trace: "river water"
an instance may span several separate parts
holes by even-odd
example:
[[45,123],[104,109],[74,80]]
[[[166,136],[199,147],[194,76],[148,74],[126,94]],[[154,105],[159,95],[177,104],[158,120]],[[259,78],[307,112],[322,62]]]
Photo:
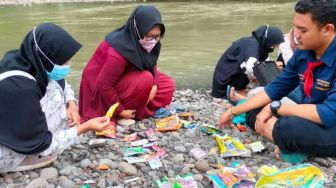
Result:
[[[166,73],[174,78],[178,88],[206,88],[211,87],[213,71],[218,60],[228,46],[235,40],[244,36],[250,36],[252,30],[263,24],[277,25],[285,34],[291,27],[294,3],[290,1],[274,1],[260,0],[255,2],[247,1],[180,1],[176,2],[166,1],[158,1],[152,2],[161,12],[166,28],[166,33],[162,41],[162,49],[158,64],[161,71]],[[104,39],[105,35],[114,29],[124,24],[137,3],[64,3],[62,4],[45,4],[29,6],[12,6],[0,7],[0,56],[10,49],[18,48],[25,34],[37,24],[44,22],[53,22],[60,25],[82,43],[83,47],[72,60],[72,72],[68,79],[74,89],[78,93],[82,70],[100,42]],[[276,57],[276,51],[270,57]]]

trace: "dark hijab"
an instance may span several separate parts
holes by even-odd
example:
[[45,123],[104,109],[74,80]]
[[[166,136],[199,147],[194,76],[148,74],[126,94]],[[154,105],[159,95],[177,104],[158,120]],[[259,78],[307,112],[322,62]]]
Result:
[[[72,58],[72,56],[81,48],[81,44],[74,39],[65,31],[60,27],[54,24],[50,23],[45,23],[38,26],[28,33],[24,39],[19,49],[8,51],[0,62],[0,73],[2,73],[11,70],[20,70],[26,72],[30,74],[35,78],[38,85],[43,95],[45,94],[48,83],[48,77],[46,71],[51,72],[54,66],[53,63],[58,65],[62,65]],[[46,57],[40,52],[42,51],[47,57]],[[35,34],[36,44],[34,38],[34,32]],[[38,46],[40,50],[37,49],[36,42]],[[53,61],[51,62],[49,60]]]
[[[45,23],[40,25],[35,29],[27,34],[23,41],[19,50],[13,50],[6,53],[4,57],[0,62],[0,73],[12,70],[20,70],[28,73],[36,79],[36,82],[20,76],[11,77],[0,81],[0,144],[22,154],[36,154],[42,152],[50,146],[52,139],[52,135],[48,130],[45,114],[43,112],[40,105],[40,99],[44,96],[48,82],[48,77],[45,70],[50,72],[54,66],[50,61],[58,65],[64,65],[82,46],[65,31],[57,25],[49,23]],[[41,51],[36,50],[36,42],[39,47]],[[34,39],[34,32],[36,41]]]
[[263,61],[267,59],[269,53],[273,52],[274,49],[270,47],[278,45],[284,41],[283,35],[281,31],[278,27],[269,26],[267,25],[263,25],[265,26],[261,26],[256,30],[252,32],[252,36],[257,39],[258,42],[261,48],[260,49],[260,57],[259,61]]
[[135,29],[134,19],[141,38],[143,38],[154,26],[159,25],[161,26],[161,36],[163,36],[165,32],[165,28],[161,18],[160,12],[153,6],[147,5],[139,5],[135,9],[129,17],[126,24],[120,28],[113,31],[107,35],[105,39],[111,47],[115,49],[132,64],[140,71],[147,70],[151,71],[154,75],[154,71],[153,69],[157,62],[160,53],[161,45],[159,40],[153,49],[149,54],[148,52],[140,46],[139,39]]

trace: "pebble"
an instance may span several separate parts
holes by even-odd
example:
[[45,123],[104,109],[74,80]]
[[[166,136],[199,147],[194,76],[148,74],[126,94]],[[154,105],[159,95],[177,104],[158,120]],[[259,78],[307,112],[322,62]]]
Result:
[[56,168],[52,168],[53,167],[49,168],[45,168],[41,170],[40,174],[40,178],[47,179],[45,180],[53,179],[58,177],[58,172]]
[[137,173],[137,168],[132,165],[125,162],[120,162],[118,165],[118,169],[122,172],[124,172],[129,175],[136,175]]
[[201,161],[197,161],[195,164],[195,167],[196,169],[201,171],[204,172],[208,171],[210,168],[210,167],[207,161],[205,160],[199,160]]
[[75,183],[67,178],[68,177],[62,176],[58,179],[60,180],[60,185],[64,188],[71,188],[75,187]]
[[35,179],[29,183],[26,187],[27,188],[45,188],[48,184],[48,183],[45,179],[41,178],[36,178],[38,179]]
[[91,162],[89,159],[83,159],[80,163],[80,167],[84,169],[90,166]]

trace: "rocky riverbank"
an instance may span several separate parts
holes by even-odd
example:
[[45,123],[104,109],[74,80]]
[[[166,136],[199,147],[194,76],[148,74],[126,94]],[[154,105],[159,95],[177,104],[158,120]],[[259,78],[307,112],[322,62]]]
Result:
[[[237,157],[225,158],[219,157],[218,152],[207,156],[202,160],[197,161],[190,151],[193,148],[199,147],[207,153],[218,144],[212,136],[205,135],[192,129],[186,129],[182,128],[177,131],[169,132],[154,132],[158,138],[158,146],[164,149],[166,154],[161,160],[163,166],[157,169],[151,169],[150,165],[146,162],[132,164],[128,164],[123,158],[124,154],[123,149],[131,146],[129,142],[124,142],[120,139],[130,133],[137,132],[139,136],[144,136],[144,132],[149,128],[155,128],[154,118],[137,121],[133,126],[118,126],[118,138],[114,139],[106,139],[106,143],[97,147],[90,147],[88,144],[89,140],[96,137],[91,133],[81,137],[81,143],[73,146],[65,151],[51,166],[40,169],[24,172],[20,172],[4,174],[0,176],[0,187],[22,187],[27,186],[28,188],[45,187],[51,188],[60,187],[66,188],[83,186],[85,181],[91,180],[93,187],[97,187],[101,188],[108,187],[155,187],[155,181],[164,177],[175,177],[187,173],[192,173],[194,178],[197,182],[199,188],[212,187],[205,173],[217,168],[217,161],[227,166],[236,161],[247,166],[254,174],[261,165],[274,165],[279,168],[284,168],[292,166],[291,164],[278,161],[274,158],[274,145],[270,142],[259,136],[249,129],[245,132],[241,132],[237,129],[228,128],[224,130],[224,133],[237,138],[244,144],[256,141],[261,141],[268,150],[261,153],[252,153],[252,157],[243,158]],[[209,94],[209,90],[200,90],[194,91],[190,90],[176,91],[173,103],[183,105],[189,111],[194,112],[194,120],[199,123],[215,124],[221,113],[225,111],[225,100],[212,98]],[[311,157],[308,162],[320,168],[325,175],[325,187],[334,187],[336,182],[336,160],[333,158],[325,158]],[[101,164],[107,165],[107,170],[101,170],[97,167]]]
[[110,3],[119,2],[146,2],[146,0],[0,0],[0,6],[11,5],[18,5],[31,6],[34,4],[38,4],[57,3],[66,3],[83,2],[87,2],[85,3],[92,2],[112,2]]

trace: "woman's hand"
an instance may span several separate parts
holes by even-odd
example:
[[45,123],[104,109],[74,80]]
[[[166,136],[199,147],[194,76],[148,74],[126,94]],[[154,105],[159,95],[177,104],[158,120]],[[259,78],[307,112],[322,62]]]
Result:
[[80,125],[80,116],[78,111],[78,107],[75,101],[69,101],[67,104],[67,111],[66,109],[67,117],[67,122],[70,127],[74,126],[75,125]]
[[124,110],[118,115],[125,119],[133,119],[135,116],[136,110]]
[[87,121],[81,125],[79,126],[77,126],[77,135],[80,135],[89,131],[100,132],[105,130],[109,128],[110,124],[110,118],[104,117],[97,117],[99,118],[94,118]]
[[232,113],[232,109],[231,109],[227,110],[227,111],[223,113],[218,122],[218,124],[219,128],[223,128],[227,126],[230,126],[233,118],[234,118],[234,117]]
[[157,90],[157,86],[155,85],[153,85],[151,91],[149,95],[149,97],[147,101],[147,105],[151,100],[153,100],[156,94]]

